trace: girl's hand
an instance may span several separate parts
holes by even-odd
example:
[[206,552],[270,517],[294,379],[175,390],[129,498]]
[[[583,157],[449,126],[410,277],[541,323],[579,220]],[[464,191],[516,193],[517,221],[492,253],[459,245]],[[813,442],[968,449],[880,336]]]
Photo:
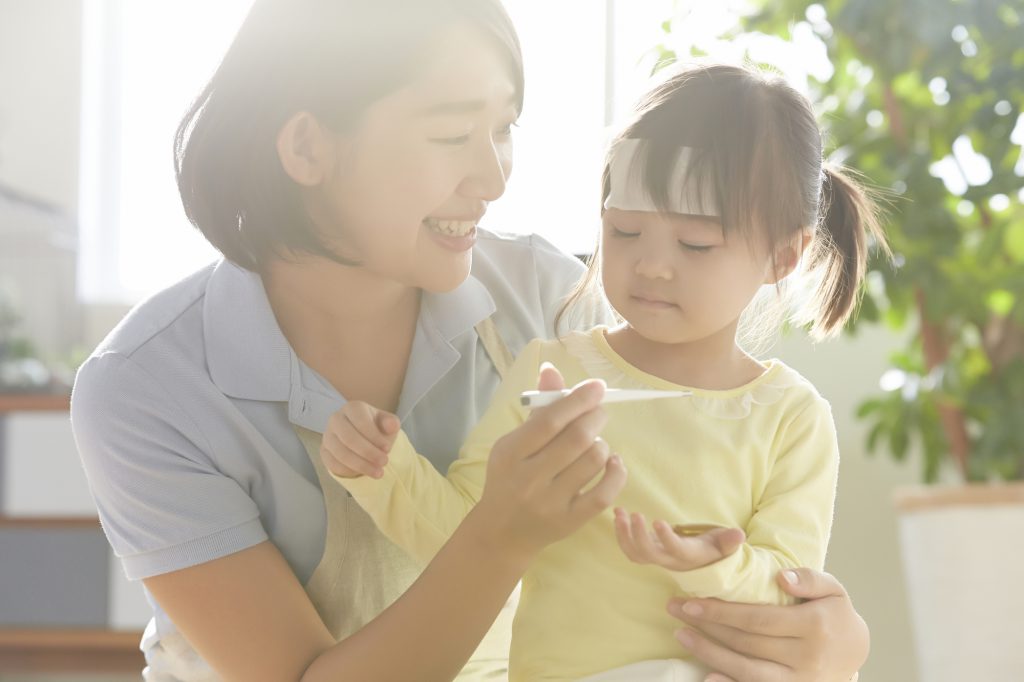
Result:
[[356,478],[362,476],[381,477],[400,425],[398,417],[361,401],[349,401],[330,417],[321,444],[320,455],[325,467],[335,475],[345,478]]
[[776,578],[785,592],[808,601],[797,605],[785,606],[738,604],[713,599],[671,600],[668,611],[696,630],[686,628],[677,632],[677,638],[700,661],[717,672],[706,678],[710,682],[846,682],[854,678],[867,658],[870,638],[867,626],[855,610],[843,586],[832,575],[804,568],[781,571]]
[[615,528],[619,545],[628,558],[637,564],[653,564],[675,571],[688,571],[714,563],[734,553],[746,539],[743,530],[732,528],[719,528],[691,537],[680,537],[666,521],[654,521],[653,531],[648,530],[644,515],[637,513],[629,514],[621,508],[615,508]]
[[[547,406],[534,409],[524,423],[497,441],[491,449],[482,496],[471,514],[484,518],[492,536],[504,550],[528,558],[545,546],[567,536],[609,506],[625,484],[626,470],[619,457],[610,454],[608,445],[597,437],[606,422],[606,414],[599,404],[605,389],[603,382],[591,380],[577,385],[570,394]],[[537,387],[541,390],[556,390],[565,386],[561,376],[553,366],[547,365],[542,370]]]

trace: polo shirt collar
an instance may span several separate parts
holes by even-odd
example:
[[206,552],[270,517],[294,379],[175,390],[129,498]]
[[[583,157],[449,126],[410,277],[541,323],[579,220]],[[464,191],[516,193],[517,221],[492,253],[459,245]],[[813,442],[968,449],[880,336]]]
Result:
[[[278,325],[259,275],[223,259],[215,268],[207,285],[203,314],[207,357],[211,378],[222,392],[237,399],[289,402],[289,417],[294,423],[322,433],[329,416],[346,402],[323,378],[298,359]],[[403,420],[429,390],[457,363],[461,355],[452,342],[494,313],[496,305],[485,285],[472,275],[452,291],[439,294],[424,292],[409,364],[399,404],[398,416]]]

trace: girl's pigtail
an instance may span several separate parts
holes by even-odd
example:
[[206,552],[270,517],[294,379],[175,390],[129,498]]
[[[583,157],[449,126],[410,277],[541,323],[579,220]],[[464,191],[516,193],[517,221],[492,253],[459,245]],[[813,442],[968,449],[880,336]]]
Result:
[[806,315],[812,322],[811,335],[819,339],[837,335],[855,309],[860,297],[862,282],[865,274],[870,240],[878,247],[888,252],[888,247],[879,222],[877,206],[868,191],[841,170],[826,164],[823,168],[823,180],[821,192],[821,225],[810,256],[809,269],[820,273],[820,283]]

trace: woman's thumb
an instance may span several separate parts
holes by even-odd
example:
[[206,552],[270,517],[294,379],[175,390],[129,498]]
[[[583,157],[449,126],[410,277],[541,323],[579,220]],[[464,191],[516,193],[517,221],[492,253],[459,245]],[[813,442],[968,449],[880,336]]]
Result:
[[793,596],[804,599],[815,599],[833,596],[846,596],[846,590],[835,577],[828,573],[807,568],[784,569],[777,574],[777,581],[784,591]]
[[552,363],[545,361],[540,368],[537,388],[542,391],[553,390],[561,390],[565,388],[565,383],[562,376]]

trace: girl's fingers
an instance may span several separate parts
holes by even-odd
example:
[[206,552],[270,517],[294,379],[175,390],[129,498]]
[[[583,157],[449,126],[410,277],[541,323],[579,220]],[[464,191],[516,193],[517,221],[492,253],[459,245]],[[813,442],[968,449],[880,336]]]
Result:
[[618,542],[624,554],[632,561],[636,563],[648,563],[642,559],[637,551],[636,545],[632,537],[632,530],[628,514],[621,508],[614,509],[614,525]]
[[382,473],[381,468],[374,463],[359,456],[341,442],[337,434],[331,430],[323,435],[320,452],[321,458],[326,468],[333,474],[346,478],[361,476],[379,477]]
[[324,436],[324,442],[329,443],[328,447],[333,457],[340,463],[366,475],[378,478],[382,475],[382,470],[387,462],[388,455],[375,445],[369,442],[352,427],[331,431]]
[[680,566],[678,570],[691,570],[712,564],[734,553],[746,538],[742,530],[723,528],[710,531],[694,537],[680,537],[666,522],[660,521],[655,524],[655,531],[666,552],[679,560]]
[[671,559],[662,548],[655,544],[652,534],[648,531],[646,519],[642,514],[636,512],[630,515],[631,534],[639,555],[649,562],[664,565]]
[[392,436],[397,432],[397,428],[389,434],[383,431],[381,424],[390,426],[392,414],[378,410],[367,403],[359,401],[353,401],[348,403],[342,408],[341,412],[358,434],[369,443],[386,453],[390,451],[392,443]]

